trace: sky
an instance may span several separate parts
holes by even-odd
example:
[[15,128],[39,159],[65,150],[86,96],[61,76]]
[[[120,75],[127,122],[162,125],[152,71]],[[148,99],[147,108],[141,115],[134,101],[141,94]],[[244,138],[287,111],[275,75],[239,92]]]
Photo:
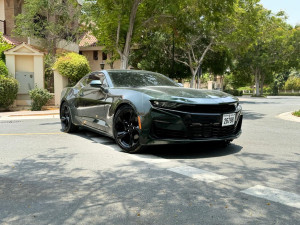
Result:
[[266,8],[273,11],[272,12],[276,13],[281,10],[285,11],[288,17],[287,22],[288,23],[294,26],[297,24],[300,24],[300,0],[260,0],[260,3]]

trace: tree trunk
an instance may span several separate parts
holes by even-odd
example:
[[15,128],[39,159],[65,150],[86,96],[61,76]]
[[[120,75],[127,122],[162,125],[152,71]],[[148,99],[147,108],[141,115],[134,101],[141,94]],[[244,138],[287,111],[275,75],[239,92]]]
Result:
[[260,95],[259,82],[259,75],[257,72],[255,75],[255,80],[256,92],[256,96],[259,96]]
[[194,88],[195,78],[195,76],[193,74],[192,77],[190,84],[190,88]]
[[263,91],[264,83],[265,76],[263,75],[261,75],[260,84],[261,91],[260,94],[263,95]]
[[132,38],[135,21],[136,16],[139,4],[142,1],[140,0],[135,0],[132,6],[130,16],[129,25],[126,37],[125,45],[123,51],[123,53],[121,57],[121,69],[127,69],[128,67],[128,63],[130,51],[131,42]]
[[201,84],[200,79],[202,75],[202,71],[201,64],[198,69],[197,75],[198,81],[197,85],[197,89],[200,89],[200,82]]
[[194,88],[195,80],[196,72],[191,66],[190,69],[192,74],[192,78],[190,84],[190,88]]
[[128,67],[128,57],[123,54],[121,56],[121,69],[127,69]]

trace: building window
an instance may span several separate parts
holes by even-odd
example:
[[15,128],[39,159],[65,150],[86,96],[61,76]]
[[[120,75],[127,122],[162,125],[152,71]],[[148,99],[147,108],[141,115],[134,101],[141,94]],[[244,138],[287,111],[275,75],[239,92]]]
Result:
[[98,51],[93,51],[93,58],[94,60],[98,60]]
[[107,54],[103,52],[102,53],[102,60],[107,60]]

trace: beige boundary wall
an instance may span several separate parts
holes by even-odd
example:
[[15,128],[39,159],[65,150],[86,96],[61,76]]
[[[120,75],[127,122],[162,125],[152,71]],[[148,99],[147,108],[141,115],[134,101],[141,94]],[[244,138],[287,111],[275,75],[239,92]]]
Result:
[[4,4],[4,0],[0,0],[0,20],[5,20],[5,11]]
[[59,106],[60,105],[61,93],[64,88],[68,85],[68,79],[65,77],[59,74],[58,71],[54,70],[54,92],[55,102],[55,106]]
[[[40,88],[44,88],[44,54],[40,52],[32,47],[24,43],[23,43],[9,50],[5,51],[6,59],[6,64],[10,74],[16,79],[16,73],[29,73],[33,74],[33,85],[31,85],[29,89],[33,89],[35,85]],[[22,106],[27,106],[31,104],[31,101],[29,95],[30,94],[20,93],[17,95],[17,99],[15,105]],[[28,86],[28,83],[20,83],[20,86]]]

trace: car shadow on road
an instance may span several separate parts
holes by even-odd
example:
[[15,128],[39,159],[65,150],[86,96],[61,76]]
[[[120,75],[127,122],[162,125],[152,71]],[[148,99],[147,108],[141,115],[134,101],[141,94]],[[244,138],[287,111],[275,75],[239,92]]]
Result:
[[261,119],[265,117],[265,114],[260,113],[252,111],[247,110],[243,110],[243,115],[244,115],[243,119],[248,120],[256,120]]
[[[100,162],[86,156],[85,152],[77,151],[82,146],[70,145],[66,142],[62,147],[48,146],[42,151],[8,164],[0,164],[0,224],[52,224],[56,225],[67,224],[225,224],[271,224],[275,220],[282,224],[291,224],[299,218],[296,209],[275,204],[267,205],[265,200],[255,199],[240,193],[236,187],[228,182],[208,183],[177,174],[154,164],[146,164],[145,162],[132,159],[128,159],[116,166],[94,166]],[[210,168],[209,171],[217,172],[223,166],[232,169],[232,174],[235,184],[243,182],[258,182],[263,185],[268,185],[267,181],[270,176],[283,177],[289,176],[290,168],[297,168],[298,162],[297,158],[281,162],[267,154],[255,154],[246,152],[237,155],[241,163],[225,162],[218,166],[209,163],[202,162],[203,167]],[[167,158],[178,158],[215,157],[238,153],[243,147],[233,144],[224,149],[207,143],[194,145],[156,146],[148,150],[148,154],[154,154]],[[74,135],[90,139],[83,131]],[[263,166],[253,165],[253,160],[259,160]],[[299,181],[295,179],[295,187],[299,186]],[[95,134],[98,139],[103,137]],[[270,166],[271,170],[268,170],[266,166]]]
[[152,146],[148,147],[144,154],[151,154],[155,155],[159,157],[170,159],[184,159],[205,158],[211,158],[220,157],[228,155],[235,154],[241,151],[243,147],[235,144],[231,144],[226,147],[224,147],[217,143],[197,143],[195,144],[187,144],[156,146]]
[[[203,142],[201,143],[184,144],[168,145],[158,145],[148,146],[140,153],[136,153],[136,155],[156,155],[154,156],[170,159],[182,159],[205,158],[220,157],[228,155],[235,154],[241,151],[243,147],[239,145],[232,143],[225,147],[221,143],[215,142]],[[78,132],[74,134],[83,138],[88,139],[103,145],[112,147],[114,150],[122,152],[123,150],[119,148],[115,142],[112,138],[101,135],[83,128]]]

